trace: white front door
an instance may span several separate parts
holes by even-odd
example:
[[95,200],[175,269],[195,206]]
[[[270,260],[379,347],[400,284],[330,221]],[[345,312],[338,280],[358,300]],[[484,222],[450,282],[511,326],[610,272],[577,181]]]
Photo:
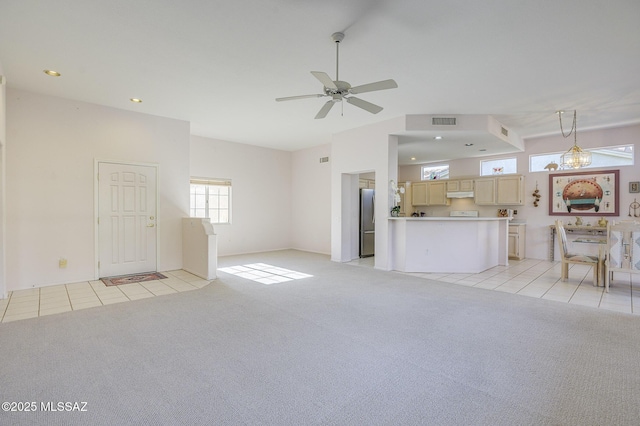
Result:
[[98,162],[98,242],[99,276],[104,277],[156,271],[157,265],[156,245],[157,241],[156,184],[157,167],[151,166]]

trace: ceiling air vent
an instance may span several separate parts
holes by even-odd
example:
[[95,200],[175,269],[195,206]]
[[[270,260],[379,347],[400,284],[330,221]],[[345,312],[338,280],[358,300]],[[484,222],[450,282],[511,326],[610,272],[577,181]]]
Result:
[[508,129],[507,129],[503,127],[501,127],[501,132],[503,135],[508,137]]
[[455,126],[456,124],[456,118],[454,117],[432,117],[432,125],[451,125]]

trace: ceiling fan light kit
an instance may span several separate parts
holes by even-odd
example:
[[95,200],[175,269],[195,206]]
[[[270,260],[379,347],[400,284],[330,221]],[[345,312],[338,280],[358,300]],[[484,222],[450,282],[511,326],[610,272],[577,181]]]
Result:
[[312,75],[316,77],[323,85],[323,93],[276,98],[276,101],[285,101],[309,98],[330,97],[332,98],[325,103],[315,117],[315,119],[320,119],[325,118],[335,103],[345,100],[350,104],[374,114],[379,113],[384,108],[351,95],[356,94],[389,89],[398,88],[397,83],[391,79],[375,82],[353,87],[348,82],[339,80],[339,44],[344,38],[344,34],[340,32],[335,32],[331,37],[336,45],[336,80],[332,80],[327,73],[319,71],[311,71]]

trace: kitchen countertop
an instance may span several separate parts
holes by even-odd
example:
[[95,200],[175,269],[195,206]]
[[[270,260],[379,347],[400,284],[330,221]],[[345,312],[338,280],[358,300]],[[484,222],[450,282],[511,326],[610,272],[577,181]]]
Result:
[[525,224],[526,226],[526,220],[522,219],[511,219],[509,223],[513,225],[518,225]]
[[509,220],[509,217],[451,217],[447,216],[445,217],[389,217],[390,220],[395,220],[418,221],[490,221]]

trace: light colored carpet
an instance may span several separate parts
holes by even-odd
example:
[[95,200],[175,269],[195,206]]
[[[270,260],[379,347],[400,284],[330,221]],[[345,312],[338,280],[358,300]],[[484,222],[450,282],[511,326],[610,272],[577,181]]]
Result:
[[8,323],[0,325],[0,401],[64,402],[87,401],[87,412],[54,412],[0,413],[1,424],[125,425],[129,424],[368,425],[638,425],[640,415],[640,317],[503,293],[452,285],[332,262],[325,256],[293,251],[283,251],[219,259],[219,267],[261,262],[314,275],[310,278],[268,285],[221,273],[218,280],[201,290]]

